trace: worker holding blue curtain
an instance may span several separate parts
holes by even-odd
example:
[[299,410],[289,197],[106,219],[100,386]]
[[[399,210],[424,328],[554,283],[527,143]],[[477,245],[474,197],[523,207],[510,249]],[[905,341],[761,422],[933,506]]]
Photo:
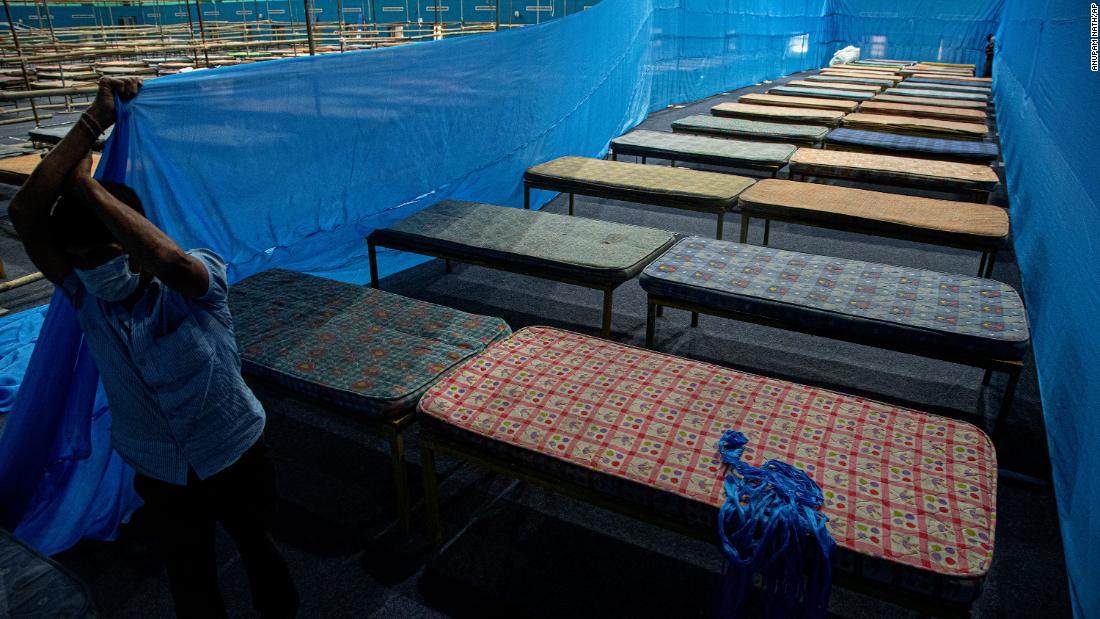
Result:
[[65,137],[42,161],[11,202],[10,217],[32,261],[72,304],[87,344],[95,360],[113,417],[111,445],[136,472],[135,484],[158,531],[178,617],[224,617],[226,612],[219,588],[215,550],[215,526],[219,521],[236,543],[249,580],[255,609],[264,617],[294,617],[299,598],[285,561],[270,534],[277,497],[275,471],[264,440],[265,411],[242,379],[229,308],[225,261],[214,252],[203,249],[185,250],[145,218],[139,198],[128,187],[92,178],[90,150],[116,117],[116,99],[128,100],[138,95],[141,80],[103,78],[94,102]]

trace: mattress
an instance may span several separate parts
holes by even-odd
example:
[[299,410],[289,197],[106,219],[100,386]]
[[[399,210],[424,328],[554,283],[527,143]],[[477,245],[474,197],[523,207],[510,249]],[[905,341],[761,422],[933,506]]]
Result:
[[814,82],[839,82],[863,84],[883,86],[892,86],[896,84],[898,80],[888,79],[882,79],[858,77],[848,77],[835,75],[822,74],[818,75],[805,76],[802,80]]
[[988,136],[988,127],[983,123],[972,123],[906,116],[871,113],[852,113],[843,118],[843,126],[854,129],[863,129],[911,135],[979,140]]
[[674,121],[671,126],[675,132],[697,133],[735,137],[750,137],[776,140],[817,143],[830,131],[824,127],[806,125],[784,124],[742,119],[723,118],[706,115],[694,115]]
[[[447,200],[429,207],[388,228],[372,232],[369,238],[381,244],[396,242],[409,249],[422,251],[445,250],[468,259],[504,261],[540,271],[548,276],[566,277],[594,284],[616,285],[635,277],[647,263],[675,240],[675,234],[666,231],[610,222],[500,206]],[[644,166],[653,169],[665,169],[659,166]]]
[[850,129],[844,127],[830,131],[825,143],[861,148],[956,158],[987,162],[996,160],[999,156],[998,146],[991,142],[968,140],[957,140],[904,135],[881,132]]
[[92,594],[87,585],[63,566],[35,550],[4,530],[0,528],[0,611],[7,617],[44,618],[62,617],[76,619],[86,618],[90,619],[97,616]]
[[963,163],[834,150],[799,148],[790,159],[790,173],[846,179],[884,184],[901,183],[991,191],[999,184],[999,177],[988,165]]
[[931,89],[941,91],[950,91],[986,95],[987,97],[991,96],[991,89],[984,86],[949,84],[925,81],[915,81],[911,78],[902,83],[901,87],[920,89]]
[[991,205],[926,198],[831,185],[823,185],[775,179],[765,179],[742,194],[739,201],[743,212],[758,216],[826,224],[830,227],[873,234],[902,235],[914,241],[947,244],[986,250],[1001,248],[1009,235],[1009,216],[1005,209]]
[[950,75],[946,75],[934,73],[915,73],[907,79],[918,78],[930,78],[940,80],[950,80],[965,83],[973,83],[979,85],[987,85],[991,86],[992,82],[991,78],[985,77],[974,77]]
[[[823,490],[827,525],[838,546],[837,568],[932,591],[961,601],[973,599],[992,559],[996,517],[996,454],[990,438],[968,423],[546,327],[528,327],[467,362],[427,392],[418,407],[425,427],[502,459],[640,506],[641,510],[712,529],[725,498],[725,471],[715,445],[726,430],[737,430],[749,437],[743,460],[760,467],[769,458],[789,462],[807,472]],[[893,569],[913,570],[901,578]]]
[[986,110],[989,102],[937,98],[896,95],[883,93],[875,96],[872,100],[877,101],[923,105],[969,109]]
[[487,345],[510,334],[509,326],[501,319],[476,315],[366,287],[361,287],[289,271],[271,270],[245,279],[230,288],[230,304],[243,371],[264,378],[300,394],[321,400],[342,409],[372,417],[396,418],[409,414],[427,387],[460,362],[484,350]]
[[906,79],[904,83],[911,84],[939,84],[949,86],[968,86],[976,88],[983,89],[987,91],[991,90],[991,84],[987,83],[968,81],[962,79],[954,78],[922,77],[914,76]]
[[778,86],[769,90],[768,93],[773,94],[814,97],[821,98],[830,98],[854,101],[861,101],[871,99],[874,95],[871,93],[828,88],[819,88],[784,86]]
[[765,93],[752,93],[741,96],[738,100],[740,103],[786,107],[795,107],[850,112],[855,111],[859,104],[856,102],[832,99],[763,94]]
[[987,122],[987,114],[981,110],[973,109],[911,104],[872,100],[865,102],[860,105],[859,111],[865,113],[874,113],[946,120],[968,122],[983,124]]
[[884,89],[884,85],[875,85],[846,82],[820,83],[820,81],[804,80],[793,80],[786,83],[785,86],[815,88],[825,88],[863,92],[878,93]]
[[850,64],[845,64],[833,65],[829,68],[839,70],[855,70],[875,72],[893,73],[899,69],[892,67],[886,67],[870,65],[866,65]]
[[846,112],[808,108],[775,106],[728,102],[719,104],[711,108],[711,114],[715,116],[727,117],[744,118],[782,122],[811,124],[832,127],[838,127]]
[[887,89],[884,94],[899,96],[904,96],[939,99],[956,99],[969,101],[988,102],[989,97],[984,94],[977,94],[952,91],[943,91],[932,89],[902,88],[896,87]]
[[895,85],[903,80],[903,76],[899,75],[861,71],[843,70],[823,70],[819,75],[829,77],[856,78],[882,80],[891,82]]
[[692,208],[723,212],[732,208],[738,195],[753,183],[754,179],[728,174],[662,166],[654,166],[581,157],[563,157],[529,168],[524,175],[524,180],[541,188],[590,195],[599,195],[610,198],[673,206],[690,204]]
[[1029,335],[1027,317],[1020,297],[1010,286],[994,280],[754,246],[692,236],[680,241],[646,268],[639,283],[649,294],[702,306],[807,326],[822,335],[874,336],[875,340],[902,350],[908,346],[965,352],[997,359],[1021,359],[1027,350]]
[[797,147],[788,144],[735,140],[709,137],[698,135],[640,130],[636,130],[611,141],[611,146],[614,153],[631,154],[675,160],[718,165],[775,168],[784,166]]

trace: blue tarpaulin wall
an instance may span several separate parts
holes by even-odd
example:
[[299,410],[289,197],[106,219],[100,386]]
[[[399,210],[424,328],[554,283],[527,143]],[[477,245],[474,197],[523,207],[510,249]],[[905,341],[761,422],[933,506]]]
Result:
[[1097,112],[1100,108],[1100,74],[1090,70],[1090,3],[1073,0],[1005,0],[994,70],[996,106],[1007,175],[1016,250],[1033,332],[1033,346],[1043,404],[1073,607],[1077,617],[1100,617],[1100,448],[1100,337],[1096,325],[1100,299],[1100,172],[1097,165]]
[[881,58],[975,64],[980,72],[985,59],[986,35],[995,33],[999,14],[1004,0],[827,0],[828,39],[837,48],[852,44],[859,47],[863,58]]

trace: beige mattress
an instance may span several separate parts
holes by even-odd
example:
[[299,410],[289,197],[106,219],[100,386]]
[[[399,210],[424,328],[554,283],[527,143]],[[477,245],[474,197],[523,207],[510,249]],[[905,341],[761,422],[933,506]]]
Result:
[[711,108],[711,113],[716,116],[762,120],[772,120],[780,122],[790,122],[812,124],[833,127],[838,126],[845,115],[843,111],[824,110],[800,107],[787,107],[728,102],[717,105]]
[[757,215],[820,220],[835,225],[847,220],[895,234],[908,228],[941,241],[961,241],[978,246],[996,246],[1007,238],[1009,231],[1009,218],[1006,209],[991,205],[934,199],[835,186],[765,178],[744,191],[738,199],[743,209]]
[[993,189],[999,182],[999,177],[989,165],[963,163],[857,152],[806,148],[799,148],[789,161],[792,173],[814,175],[823,171],[830,176],[846,178],[857,176],[866,177],[873,182],[886,181],[892,178],[908,181],[917,181],[968,188]]
[[903,103],[896,103],[885,101],[870,101],[862,103],[858,111],[864,113],[870,113],[938,119],[943,120],[979,123],[986,123],[987,115],[984,111],[976,109],[956,108],[928,105],[918,105]]
[[838,82],[820,82],[800,80],[793,80],[784,85],[814,88],[826,88],[857,91],[865,91],[873,93],[877,93],[883,90],[883,86],[850,83]]
[[742,103],[756,105],[767,105],[785,107],[793,107],[852,112],[858,108],[858,102],[833,99],[776,95],[761,93],[752,93],[741,96],[738,101]]
[[851,128],[922,136],[970,139],[984,139],[988,134],[988,127],[984,124],[882,114],[862,113],[857,112],[844,117],[843,126]]

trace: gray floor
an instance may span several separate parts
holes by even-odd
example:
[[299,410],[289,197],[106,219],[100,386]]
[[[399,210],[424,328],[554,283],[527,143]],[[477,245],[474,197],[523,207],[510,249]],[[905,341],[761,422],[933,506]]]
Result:
[[[716,548],[453,461],[441,462],[447,546],[434,557],[425,547],[418,509],[414,536],[401,535],[390,520],[391,499],[386,442],[347,421],[261,390],[259,394],[270,412],[269,435],[279,466],[282,500],[277,532],[303,596],[302,617],[426,616],[712,616],[721,562]],[[689,329],[687,313],[669,310],[658,326],[658,349],[745,370],[856,393],[976,421],[992,415],[1005,382],[997,376],[988,394],[980,390],[981,370],[705,316],[697,329]],[[1002,476],[999,488],[996,551],[983,596],[974,607],[977,617],[1071,615],[1053,494],[1049,487],[1022,484]],[[503,317],[515,328],[543,323],[592,334],[598,333],[601,298],[595,291],[462,265],[446,276],[440,263],[431,262],[384,280],[384,289],[465,310]],[[58,557],[93,586],[101,613],[107,617],[145,617],[171,614],[165,579],[148,544],[140,514],[117,543],[85,542]],[[771,243],[774,247],[962,273],[974,273],[978,260],[975,253],[774,223]],[[1042,479],[1050,475],[1046,442],[1033,364],[1029,357],[999,455],[1003,467]],[[712,236],[713,217],[618,202],[578,198],[577,215]],[[639,345],[644,339],[644,295],[636,282],[628,282],[615,293],[614,338]],[[224,592],[233,616],[250,616],[247,585],[232,545],[223,536],[218,554]],[[831,613],[851,617],[906,616],[901,609],[847,591],[833,590]],[[654,113],[642,127],[667,131],[672,120],[765,87],[759,86]],[[43,302],[49,286],[39,285],[0,298],[1,306],[16,309]],[[0,234],[0,251],[14,276],[30,268],[14,240]],[[993,277],[1019,287],[1019,275],[1011,252],[1001,253]],[[414,501],[419,501],[419,466],[412,465]],[[565,200],[558,198],[547,209],[564,213]],[[419,462],[414,431],[409,461]]]

